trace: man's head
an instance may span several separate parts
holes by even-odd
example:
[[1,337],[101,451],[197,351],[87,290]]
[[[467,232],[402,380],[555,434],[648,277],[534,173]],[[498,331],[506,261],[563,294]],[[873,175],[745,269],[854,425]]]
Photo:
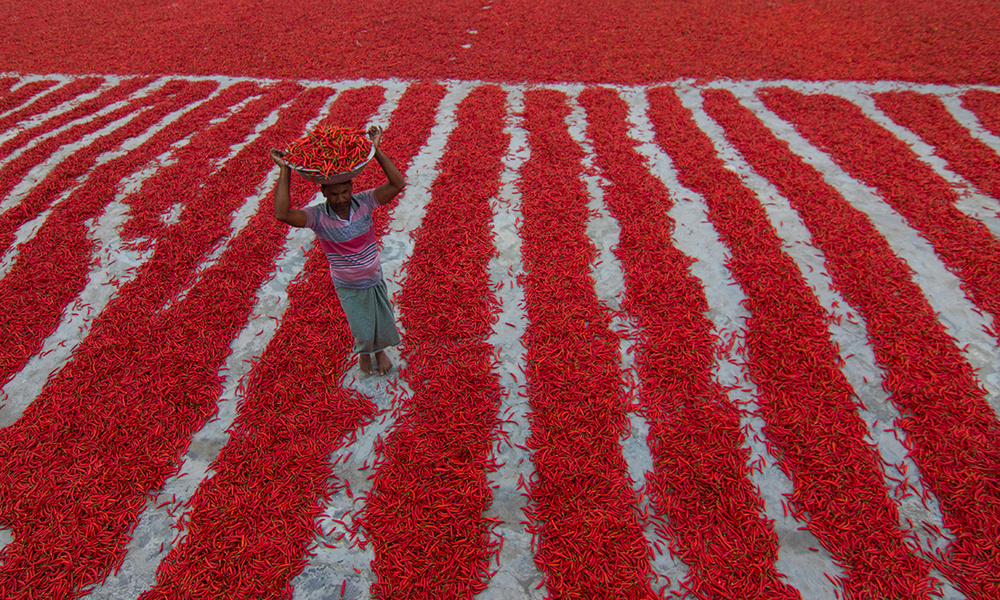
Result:
[[352,179],[345,182],[333,184],[321,184],[321,192],[331,206],[349,204],[353,188]]

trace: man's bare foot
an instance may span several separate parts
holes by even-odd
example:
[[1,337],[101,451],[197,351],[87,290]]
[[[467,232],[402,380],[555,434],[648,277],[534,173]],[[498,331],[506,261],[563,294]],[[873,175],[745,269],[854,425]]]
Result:
[[383,375],[387,374],[392,368],[392,364],[390,360],[384,351],[378,351],[375,355],[378,367],[378,372]]
[[359,367],[362,373],[369,375],[373,374],[373,368],[372,364],[371,355],[366,353],[361,353],[359,359]]

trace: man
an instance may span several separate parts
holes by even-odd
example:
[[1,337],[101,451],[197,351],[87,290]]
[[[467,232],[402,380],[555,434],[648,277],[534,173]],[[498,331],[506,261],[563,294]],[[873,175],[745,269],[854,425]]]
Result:
[[355,342],[353,351],[360,354],[359,365],[362,372],[370,375],[374,372],[372,358],[374,354],[375,368],[381,374],[387,374],[393,365],[384,350],[401,342],[383,277],[375,232],[372,223],[372,211],[394,199],[405,186],[405,180],[395,165],[379,148],[383,129],[373,126],[367,131],[375,148],[374,157],[381,167],[388,181],[376,188],[353,193],[353,181],[321,185],[321,192],[326,199],[325,203],[300,210],[290,208],[290,168],[284,160],[284,153],[276,149],[270,150],[270,157],[281,170],[274,197],[274,214],[276,219],[293,227],[307,227],[315,231],[319,245],[326,255],[332,279]]

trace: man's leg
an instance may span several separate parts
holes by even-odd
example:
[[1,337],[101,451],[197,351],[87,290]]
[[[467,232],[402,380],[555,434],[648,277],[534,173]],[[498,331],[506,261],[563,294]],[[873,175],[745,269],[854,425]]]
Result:
[[372,345],[375,329],[375,322],[374,315],[370,307],[372,303],[371,292],[367,290],[359,290],[338,287],[336,289],[339,300],[354,340],[353,352],[359,355],[359,368],[362,373],[369,375],[374,374],[373,363],[371,354],[373,351]]
[[375,353],[375,360],[377,364],[377,371],[384,376],[389,373],[392,367],[392,363],[384,350],[399,344],[401,340],[395,321],[394,311],[388,297],[384,279],[372,289],[374,297],[375,326],[374,347],[378,349]]

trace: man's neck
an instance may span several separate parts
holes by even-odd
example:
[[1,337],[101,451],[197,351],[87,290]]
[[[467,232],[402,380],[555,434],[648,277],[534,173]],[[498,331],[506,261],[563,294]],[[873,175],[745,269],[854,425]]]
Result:
[[344,220],[348,220],[350,216],[351,206],[348,202],[348,204],[342,206],[338,205],[339,206],[330,205],[331,210],[337,214],[340,218]]

